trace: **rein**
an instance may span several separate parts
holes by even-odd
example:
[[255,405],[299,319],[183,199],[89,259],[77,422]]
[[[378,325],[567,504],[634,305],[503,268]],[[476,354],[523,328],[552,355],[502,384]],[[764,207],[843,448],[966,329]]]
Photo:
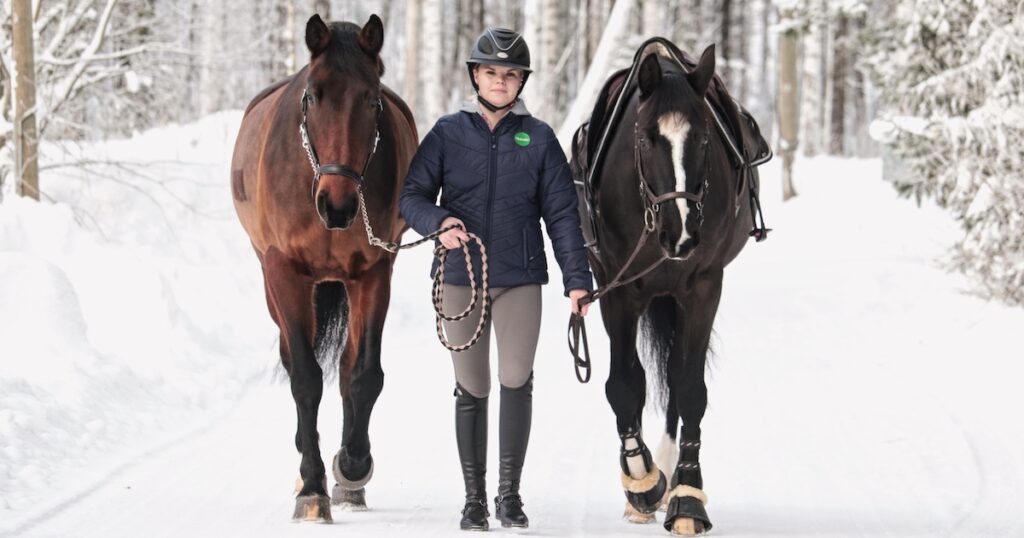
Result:
[[[462,244],[471,291],[471,299],[465,310],[450,317],[443,313],[444,272],[447,250],[442,244],[436,247],[433,253],[440,263],[432,288],[432,297],[435,314],[437,334],[442,345],[450,351],[460,352],[471,348],[482,336],[490,316],[491,302],[487,276],[488,264],[485,244],[477,235],[466,231],[471,241],[475,241],[480,248],[482,277],[479,293],[472,267],[468,241]],[[393,254],[400,250],[414,247],[436,238],[448,231],[462,226],[454,224],[435,231],[416,241],[407,244],[385,241],[375,236],[370,222],[364,195],[365,187],[365,174],[377,149],[380,138],[379,124],[384,102],[380,96],[371,100],[370,105],[376,109],[373,143],[360,173],[348,165],[338,164],[322,165],[309,134],[307,122],[307,113],[311,96],[306,88],[301,99],[302,117],[299,129],[303,147],[306,151],[313,171],[313,180],[311,193],[314,203],[320,177],[324,175],[336,175],[348,178],[355,183],[363,221],[369,244]],[[476,330],[468,342],[458,345],[452,344],[444,333],[442,321],[457,321],[467,317],[476,307],[481,302],[481,314]]]

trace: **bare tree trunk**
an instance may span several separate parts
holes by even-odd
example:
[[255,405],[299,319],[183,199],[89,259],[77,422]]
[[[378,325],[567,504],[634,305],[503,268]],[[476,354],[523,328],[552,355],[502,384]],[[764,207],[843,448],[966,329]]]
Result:
[[665,20],[665,11],[662,6],[663,2],[658,0],[642,0],[642,34],[644,39],[656,36],[665,36],[664,26]]
[[284,0],[284,4],[282,36],[284,48],[287,52],[285,56],[285,70],[286,74],[294,73],[298,68],[298,60],[296,50],[296,38],[295,34],[296,20],[295,5],[294,0]]
[[[439,73],[443,73],[444,58],[443,53],[442,40],[435,35],[426,36],[420,35],[418,40],[422,45],[423,56],[422,61],[422,69],[432,77]],[[444,114],[444,97],[442,84],[430,83],[423,86],[425,90],[424,99],[424,106],[428,122],[432,123]],[[441,27],[442,5],[441,0],[424,0],[422,5],[423,26],[428,29]]]
[[[420,31],[421,23],[420,0],[406,0],[406,23],[405,36],[406,42],[403,98],[414,112],[423,111],[419,103],[419,69]],[[423,118],[422,114],[416,114],[416,122],[422,122]],[[425,133],[425,129],[420,130]]]
[[538,117],[553,121],[553,117],[559,109],[559,102],[560,74],[556,70],[562,49],[559,37],[563,26],[559,16],[559,0],[541,0],[542,4],[541,29],[541,46],[540,79],[544,98],[540,102],[534,101],[532,106],[537,109]]
[[[801,128],[802,152],[805,156],[815,156],[823,149],[819,146],[822,119],[821,106],[824,79],[821,73],[824,53],[822,49],[822,42],[821,35],[823,31],[822,25],[815,23],[809,26],[807,35],[802,40],[801,71],[802,87],[800,104],[801,110],[799,115]],[[782,53],[780,40],[780,58]]]
[[837,28],[832,50],[833,60],[831,78],[832,83],[830,129],[830,153],[837,155],[844,155],[845,129],[846,84],[848,60],[847,39],[848,18],[842,11],[838,15]]
[[678,0],[675,9],[673,35],[674,41],[685,51],[693,55],[699,54],[709,43],[703,43],[703,15],[701,0]]
[[452,87],[458,94],[459,99],[465,97],[465,93],[471,88],[466,69],[465,63],[476,44],[476,39],[484,29],[483,20],[483,0],[459,0],[460,6],[458,21],[457,39],[452,67]]
[[224,91],[224,74],[220,68],[218,61],[222,52],[221,27],[223,20],[223,13],[222,4],[215,2],[199,4],[202,23],[202,43],[200,71],[200,115],[207,115],[220,109],[222,92]]
[[[855,134],[854,152],[859,157],[868,157],[872,152],[872,145],[868,130],[869,119],[867,109],[865,86],[866,81],[863,72],[855,58],[851,55],[850,59],[852,80],[851,88],[853,93],[852,97],[854,118],[853,123]],[[864,15],[860,15],[852,21],[857,35],[862,36],[864,29]],[[848,50],[852,51],[857,50],[851,46]]]
[[573,134],[592,108],[598,93],[605,80],[610,73],[612,62],[625,41],[629,22],[629,16],[635,4],[635,0],[617,0],[608,18],[608,22],[601,33],[602,37],[586,76],[566,116],[557,132],[563,151],[568,152]]
[[15,66],[14,92],[15,96],[14,126],[15,164],[14,168],[17,194],[39,200],[38,153],[38,136],[36,124],[36,93],[33,36],[33,20],[30,0],[13,0],[11,8],[13,25],[12,32],[12,44]]
[[730,63],[733,56],[733,47],[731,42],[732,6],[732,0],[721,0],[720,39],[717,50],[722,60],[721,64],[717,64],[716,70],[728,86],[732,85],[732,69]]
[[575,59],[575,83],[573,87],[573,96],[577,94],[584,78],[586,74],[586,70],[592,53],[589,49],[588,45],[589,21],[589,6],[592,0],[577,0],[576,25],[576,31],[574,37],[576,50]]
[[532,111],[540,116],[545,87],[545,82],[552,74],[543,71],[544,55],[544,48],[541,10],[544,0],[524,0],[523,5],[524,25],[520,33],[530,48],[531,58],[531,65],[538,76],[532,77],[523,90],[521,96]]
[[799,89],[799,82],[797,76],[797,48],[799,36],[797,30],[791,29],[780,34],[779,39],[779,62],[780,66],[779,101],[778,107],[779,113],[779,146],[783,161],[783,201],[788,200],[797,194],[793,185],[792,170],[793,161],[798,147],[799,105],[798,95]]
[[588,29],[586,38],[588,55],[586,57],[586,63],[588,67],[592,63],[602,37],[602,32],[605,27],[608,12],[610,7],[609,0],[588,0],[588,20],[587,27]]
[[748,88],[749,67],[752,63],[748,55],[748,48],[747,44],[748,38],[751,34],[749,20],[746,13],[748,7],[746,0],[736,0],[736,27],[737,31],[735,37],[737,45],[736,57],[738,58],[741,64],[736,72],[736,96],[742,102],[747,102]]
[[[10,112],[12,101],[12,90],[11,77],[6,67],[6,58],[0,57],[0,126],[4,126],[0,131],[0,150],[6,145],[9,131],[5,131],[9,127],[2,124],[8,123],[12,116]],[[0,173],[0,187],[2,187],[3,175],[4,174]]]

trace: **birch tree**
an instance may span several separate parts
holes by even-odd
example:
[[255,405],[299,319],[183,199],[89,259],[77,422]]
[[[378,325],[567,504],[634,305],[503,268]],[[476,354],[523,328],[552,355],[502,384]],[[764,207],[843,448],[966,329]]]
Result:
[[613,69],[613,61],[626,38],[629,16],[635,6],[635,0],[617,0],[608,18],[593,60],[577,94],[560,127],[557,131],[559,140],[563,149],[568,155],[571,145],[571,139],[576,129],[589,115],[601,87]]
[[17,181],[16,191],[19,195],[39,200],[38,140],[36,125],[36,92],[33,35],[33,19],[31,15],[31,0],[13,0],[11,13],[13,29],[14,81],[15,106],[14,111],[14,170]]
[[[424,35],[420,34],[420,41],[422,53],[420,64],[425,73],[442,73],[444,62],[442,40],[435,35]],[[423,103],[428,125],[432,123],[445,113],[445,98],[442,85],[435,82],[422,84],[423,94]],[[441,27],[442,5],[441,0],[423,0],[422,7],[423,26],[428,29]]]

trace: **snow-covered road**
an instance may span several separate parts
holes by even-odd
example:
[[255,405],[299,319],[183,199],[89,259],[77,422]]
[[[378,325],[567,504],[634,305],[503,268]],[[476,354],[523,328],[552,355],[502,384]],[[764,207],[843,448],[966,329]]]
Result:
[[[768,224],[776,230],[767,243],[751,244],[726,273],[725,291],[713,341],[716,355],[708,371],[710,406],[703,424],[702,462],[715,534],[726,536],[1024,536],[1024,428],[1020,331],[1024,313],[964,294],[965,279],[942,272],[935,260],[957,236],[956,228],[941,211],[902,200],[882,180],[878,161],[820,159],[801,162],[796,174],[801,196],[783,206],[778,200],[777,162],[766,166],[764,205]],[[367,490],[368,513],[335,513],[333,526],[291,523],[292,489],[299,463],[293,445],[294,409],[286,381],[273,367],[275,348],[266,313],[238,320],[230,337],[244,342],[216,350],[235,365],[252,363],[252,375],[232,375],[242,367],[208,369],[208,376],[223,374],[237,400],[161,416],[155,426],[133,424],[122,450],[67,464],[55,456],[53,480],[1,482],[0,536],[50,537],[191,536],[456,536],[462,493],[454,439],[452,383],[449,359],[434,335],[427,275],[430,252],[424,247],[399,256],[384,346],[385,386],[370,427],[377,471]],[[619,484],[614,419],[604,397],[608,350],[597,310],[588,319],[595,358],[594,382],[577,384],[563,338],[568,305],[555,284],[545,288],[546,307],[536,371],[534,428],[522,486],[531,528],[518,534],[545,536],[665,535],[661,526],[633,526],[620,521],[624,501]],[[320,423],[322,453],[328,462],[340,442],[340,400],[333,379],[323,401]],[[46,443],[45,427],[38,436],[0,439],[0,449],[25,451]],[[259,306],[263,291],[251,272],[240,277],[245,303]],[[661,420],[650,415],[645,437],[652,446],[658,443]],[[491,427],[491,469],[496,468],[497,430]],[[11,418],[1,432],[23,432]],[[0,451],[0,464],[22,460]],[[192,382],[191,377],[163,375],[164,380]],[[205,377],[203,387],[217,387],[217,377]],[[113,408],[119,413],[132,413],[130,405]],[[255,269],[255,256],[241,262]]]

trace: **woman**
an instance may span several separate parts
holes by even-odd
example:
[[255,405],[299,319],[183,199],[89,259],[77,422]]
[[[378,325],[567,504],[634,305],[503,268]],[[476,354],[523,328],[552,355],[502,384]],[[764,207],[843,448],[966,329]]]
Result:
[[[442,117],[425,136],[411,164],[400,200],[401,214],[421,236],[453,224],[460,225],[438,237],[446,249],[460,248],[469,231],[479,236],[487,248],[492,305],[491,318],[497,337],[500,396],[499,487],[495,500],[496,514],[504,527],[528,527],[519,488],[531,424],[533,365],[541,319],[541,285],[549,281],[539,220],[543,218],[563,276],[563,284],[573,312],[585,314],[588,306],[578,307],[578,302],[593,286],[580,228],[575,191],[566,159],[550,126],[530,115],[519,96],[531,71],[528,46],[519,34],[509,29],[488,28],[478,39],[466,65],[477,97],[465,103],[459,112]],[[490,326],[470,350],[452,353],[456,382],[456,435],[467,495],[460,527],[465,530],[488,530],[488,513],[485,485],[488,397],[490,390],[489,348]],[[463,310],[471,297],[464,257],[455,252],[446,259],[443,307],[449,313]],[[459,322],[446,323],[445,330],[453,342],[462,343],[471,337],[479,321],[479,305],[474,313]],[[479,255],[474,255],[474,270],[479,270]],[[439,269],[435,258],[431,274]]]

